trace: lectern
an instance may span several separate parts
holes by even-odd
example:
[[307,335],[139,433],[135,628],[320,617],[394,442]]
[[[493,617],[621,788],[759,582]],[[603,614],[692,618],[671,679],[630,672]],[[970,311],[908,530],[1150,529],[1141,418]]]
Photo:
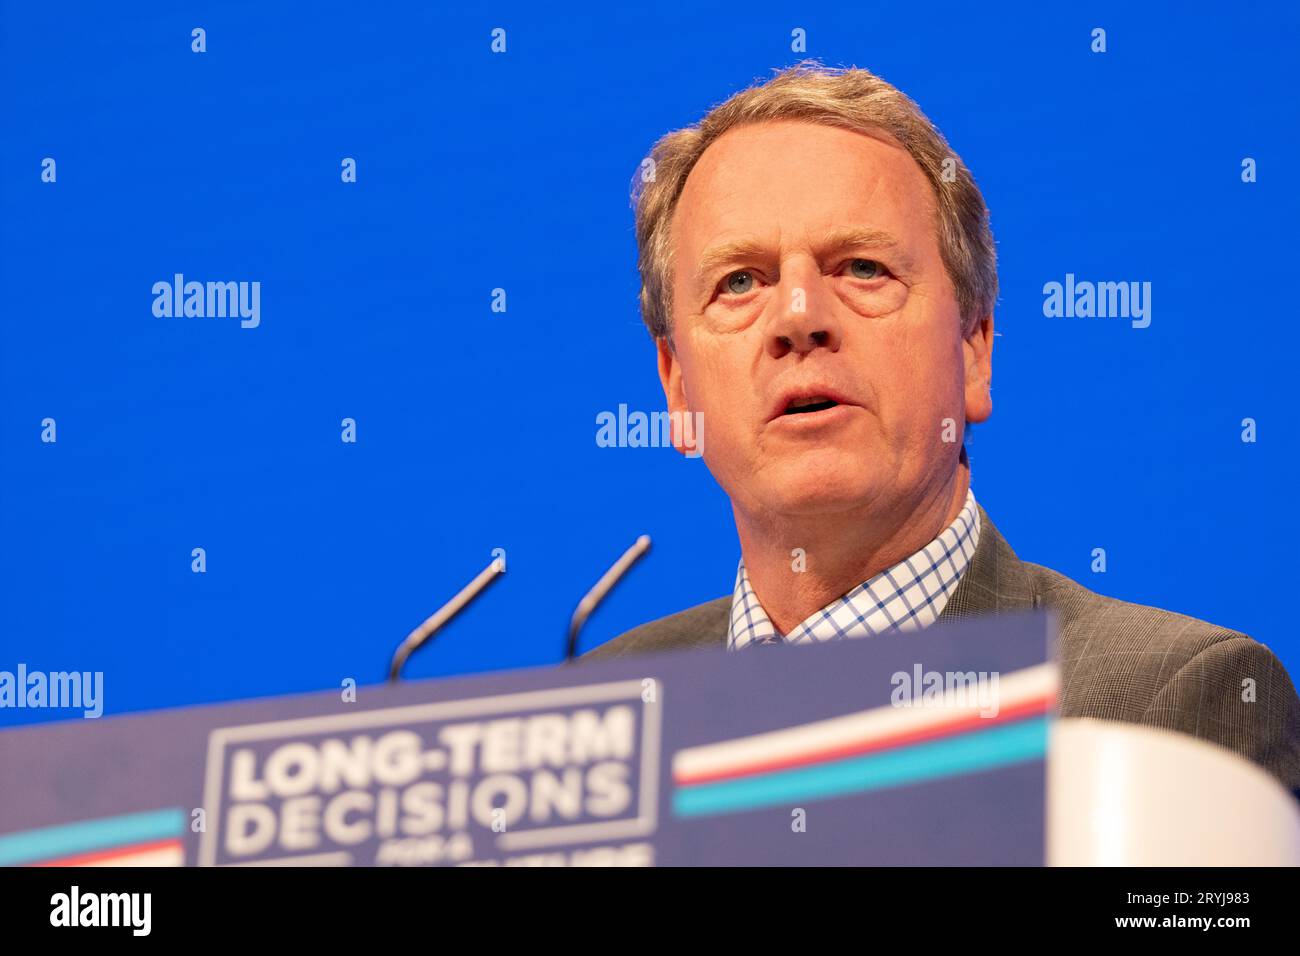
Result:
[[915,631],[819,646],[683,652],[462,678],[358,687],[356,695],[329,692],[0,731],[0,864],[295,865],[609,865],[810,864],[959,865],[1300,864],[1300,812],[1291,796],[1266,772],[1234,754],[1190,737],[1131,725],[1055,718],[1060,668],[1052,660],[1052,619],[1037,613],[965,620]]

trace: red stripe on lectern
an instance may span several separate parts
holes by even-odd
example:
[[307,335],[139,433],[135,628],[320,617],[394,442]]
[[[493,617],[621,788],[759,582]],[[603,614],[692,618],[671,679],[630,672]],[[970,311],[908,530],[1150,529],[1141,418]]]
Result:
[[144,843],[114,847],[82,854],[37,862],[29,865],[36,867],[54,867],[83,866],[111,859],[134,856],[166,849],[181,849],[181,841],[177,839],[164,839]]
[[1028,716],[1036,716],[1047,712],[1055,705],[1055,693],[1051,692],[1003,707],[996,718],[981,717],[978,712],[960,714],[949,720],[926,727],[878,738],[809,751],[805,754],[754,762],[723,770],[698,772],[693,774],[674,774],[674,782],[680,786],[695,785],[771,772],[861,755],[1009,722]]

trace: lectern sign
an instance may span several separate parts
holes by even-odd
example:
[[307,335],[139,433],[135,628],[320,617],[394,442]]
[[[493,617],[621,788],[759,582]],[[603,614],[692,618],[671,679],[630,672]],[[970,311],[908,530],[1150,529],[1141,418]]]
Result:
[[1044,862],[1046,744],[1059,678],[1049,655],[1050,619],[1038,613],[969,620],[916,631],[815,646],[692,651],[463,678],[358,688],[355,700],[327,693],[0,731],[0,865],[97,862],[219,866],[257,864],[394,866],[439,865],[922,864],[1031,864]]
[[220,728],[209,736],[204,805],[215,810],[215,822],[199,837],[199,864],[281,861],[334,864],[422,864],[471,862],[486,851],[495,857],[517,851],[647,836],[655,829],[661,708],[644,706],[640,681],[625,681]]

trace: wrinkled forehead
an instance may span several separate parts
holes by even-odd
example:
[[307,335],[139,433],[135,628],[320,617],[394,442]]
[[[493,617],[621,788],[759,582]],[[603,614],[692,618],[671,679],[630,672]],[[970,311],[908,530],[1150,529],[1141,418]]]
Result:
[[677,268],[691,268],[710,244],[742,238],[764,242],[789,251],[837,229],[852,228],[888,231],[919,254],[937,250],[935,199],[926,175],[907,150],[885,132],[866,132],[804,121],[783,120],[745,125],[728,131],[706,149],[690,173],[675,208],[669,237]]

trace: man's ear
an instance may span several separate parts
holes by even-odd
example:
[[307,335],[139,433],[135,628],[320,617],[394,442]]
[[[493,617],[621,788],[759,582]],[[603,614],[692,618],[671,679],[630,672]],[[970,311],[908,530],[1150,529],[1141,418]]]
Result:
[[658,371],[672,426],[672,441],[675,448],[684,455],[695,448],[688,449],[682,433],[681,426],[689,412],[688,403],[685,395],[681,364],[671,343],[669,336],[665,335],[657,339],[658,361]]
[[991,383],[991,357],[994,335],[994,319],[991,313],[976,322],[966,334],[963,341],[965,410],[966,420],[971,423],[985,422],[992,414]]

